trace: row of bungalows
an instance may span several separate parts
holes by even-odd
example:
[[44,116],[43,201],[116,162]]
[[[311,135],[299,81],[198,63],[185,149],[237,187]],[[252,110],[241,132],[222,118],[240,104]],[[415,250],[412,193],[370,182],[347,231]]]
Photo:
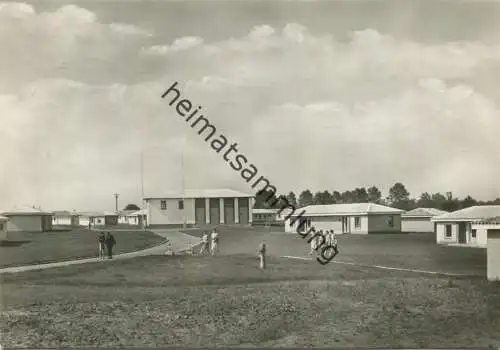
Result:
[[289,214],[285,221],[285,232],[297,232],[298,227],[302,221],[304,223],[302,229],[308,230],[313,227],[317,230],[333,230],[338,234],[360,234],[383,233],[401,233],[401,218],[402,210],[373,203],[353,203],[347,204],[311,205],[300,208]]
[[183,192],[175,193],[170,193],[160,196],[152,196],[144,198],[147,214],[146,218],[148,227],[177,227],[181,226],[192,227],[199,227],[209,225],[237,225],[246,226],[251,225],[253,218],[252,213],[255,195],[241,192],[230,189],[187,189]]

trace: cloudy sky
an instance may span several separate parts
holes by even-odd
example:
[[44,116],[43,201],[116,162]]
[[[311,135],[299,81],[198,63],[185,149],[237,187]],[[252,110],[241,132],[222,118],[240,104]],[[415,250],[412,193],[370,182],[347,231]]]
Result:
[[73,2],[55,1],[9,2],[0,4],[0,145],[2,152],[0,179],[0,208],[34,203],[48,209],[113,210],[113,193],[120,193],[120,206],[141,201],[140,154],[144,154],[144,192],[156,195],[181,188],[226,187],[249,191],[249,186],[159,96],[176,80],[187,98],[203,107],[205,114],[239,149],[282,192],[303,190],[345,190],[360,186],[378,185],[385,193],[394,182],[402,181],[414,196],[424,191],[451,191],[456,195],[488,199],[500,196],[500,3],[469,1],[255,1],[184,1],[89,1]]

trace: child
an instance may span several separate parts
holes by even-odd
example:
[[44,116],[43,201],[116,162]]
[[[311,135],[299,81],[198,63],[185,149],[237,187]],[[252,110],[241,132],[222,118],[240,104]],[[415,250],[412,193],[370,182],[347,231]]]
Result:
[[266,268],[266,259],[265,261],[266,255],[266,244],[263,242],[261,242],[259,249],[258,254],[260,261],[260,269],[263,270]]
[[199,254],[202,255],[206,255],[208,252],[209,239],[209,235],[207,231],[204,231],[204,232],[201,239],[202,241],[201,249],[200,250]]
[[215,256],[218,251],[219,234],[218,233],[216,229],[214,229],[211,235],[211,255]]
[[104,260],[105,252],[105,245],[106,239],[104,233],[105,232],[100,232],[99,236],[98,237],[98,255],[100,260]]

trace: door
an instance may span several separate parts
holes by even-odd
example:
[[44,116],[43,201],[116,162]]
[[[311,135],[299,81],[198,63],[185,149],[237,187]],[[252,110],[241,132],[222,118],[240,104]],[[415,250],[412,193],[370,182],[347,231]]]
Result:
[[466,240],[466,223],[461,222],[461,223],[458,224],[458,243],[467,243]]
[[350,231],[349,218],[347,216],[343,216],[342,219],[342,233],[350,233]]
[[225,224],[233,224],[235,223],[234,206],[234,199],[232,198],[224,198],[224,220]]
[[202,226],[206,224],[206,214],[205,199],[203,198],[198,198],[196,199],[195,200],[195,222],[196,226]]
[[244,225],[249,223],[249,202],[248,198],[238,198],[239,204],[239,223]]
[[220,224],[220,212],[219,199],[217,198],[211,198],[210,201],[210,224]]

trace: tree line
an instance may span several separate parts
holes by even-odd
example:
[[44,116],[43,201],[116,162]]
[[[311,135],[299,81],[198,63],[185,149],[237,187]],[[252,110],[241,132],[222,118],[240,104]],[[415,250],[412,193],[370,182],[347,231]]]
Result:
[[257,193],[254,209],[263,209],[280,208],[289,204],[297,208],[315,204],[365,203],[368,202],[385,205],[404,210],[409,210],[421,207],[434,208],[451,212],[457,210],[477,205],[500,205],[500,198],[490,201],[485,201],[477,200],[469,195],[463,198],[458,198],[453,196],[452,192],[438,193],[430,193],[426,192],[422,193],[416,198],[412,198],[410,193],[401,182],[397,182],[390,188],[386,197],[384,197],[381,191],[375,186],[367,188],[363,187],[348,190],[341,192],[335,190],[331,192],[326,190],[313,193],[309,189],[303,190],[297,198],[296,194],[292,191],[285,195],[278,195],[269,190],[264,189]]

